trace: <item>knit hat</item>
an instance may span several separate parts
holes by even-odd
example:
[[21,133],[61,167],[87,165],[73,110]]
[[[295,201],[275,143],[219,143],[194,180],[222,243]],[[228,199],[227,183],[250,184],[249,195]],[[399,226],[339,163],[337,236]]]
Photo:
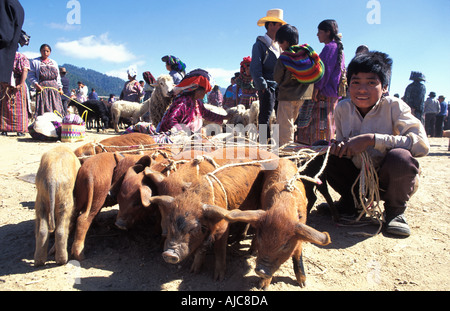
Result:
[[293,77],[300,83],[306,84],[315,83],[322,79],[325,70],[324,65],[318,54],[314,51],[312,47],[307,44],[302,45],[298,45],[292,46],[280,55],[280,60],[287,69],[292,73]]

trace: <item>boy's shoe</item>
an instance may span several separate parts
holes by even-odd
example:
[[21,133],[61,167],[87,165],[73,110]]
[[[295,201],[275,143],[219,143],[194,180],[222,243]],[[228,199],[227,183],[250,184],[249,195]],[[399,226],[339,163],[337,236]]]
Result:
[[386,232],[395,235],[406,237],[410,236],[410,229],[403,214],[401,214],[386,222]]

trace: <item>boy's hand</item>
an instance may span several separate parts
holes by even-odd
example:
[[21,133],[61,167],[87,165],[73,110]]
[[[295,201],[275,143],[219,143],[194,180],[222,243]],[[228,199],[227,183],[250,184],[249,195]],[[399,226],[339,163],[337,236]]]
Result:
[[362,134],[343,141],[339,141],[331,140],[331,146],[330,153],[341,158],[344,156],[352,157],[353,156],[362,153],[370,147],[375,145],[375,134]]

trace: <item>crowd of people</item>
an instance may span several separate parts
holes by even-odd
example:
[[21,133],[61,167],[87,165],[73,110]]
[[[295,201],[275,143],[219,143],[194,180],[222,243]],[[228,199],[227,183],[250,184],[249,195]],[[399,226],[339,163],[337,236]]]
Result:
[[[404,215],[408,201],[418,184],[419,163],[416,158],[427,155],[430,147],[427,136],[439,137],[448,122],[448,108],[444,97],[431,92],[425,102],[425,78],[422,73],[413,72],[410,79],[414,81],[405,91],[403,99],[388,95],[393,61],[387,54],[370,50],[365,46],[360,46],[346,68],[345,63],[344,47],[337,21],[329,19],[324,20],[317,25],[317,40],[324,45],[319,55],[309,44],[299,45],[299,34],[296,27],[284,21],[282,9],[270,9],[265,16],[257,21],[257,25],[265,28],[265,33],[257,37],[250,56],[244,57],[240,64],[240,70],[231,79],[231,84],[222,95],[209,73],[201,69],[196,69],[186,73],[186,64],[172,54],[161,57],[175,84],[174,99],[156,128],[157,132],[188,129],[193,132],[201,130],[204,119],[221,124],[228,116],[205,109],[204,101],[227,109],[240,104],[248,108],[253,101],[259,100],[258,124],[268,130],[265,134],[260,131],[260,142],[265,144],[272,134],[270,124],[271,115],[275,112],[279,129],[279,147],[295,142],[310,145],[324,142],[330,146],[330,156],[326,169],[328,183],[342,196],[336,205],[341,214],[355,214],[358,207],[352,197],[353,186],[362,167],[360,154],[366,152],[371,158],[379,176],[379,186],[381,198],[384,202],[386,231],[394,235],[409,236],[410,230]],[[15,55],[1,71],[2,85],[1,93],[2,105],[0,127],[2,132],[15,131],[22,134],[27,131],[26,78],[38,92],[36,103],[36,114],[57,111],[64,114],[66,108],[60,96],[64,91],[58,64],[50,58],[51,47],[45,44],[40,47],[41,56],[30,61],[16,50],[21,37],[21,45],[27,44],[26,35],[21,30],[23,11],[17,1],[9,0],[15,11],[17,29],[13,29],[15,39],[10,44]],[[149,71],[143,74],[145,82],[138,82],[136,68],[130,68],[120,99],[139,102],[150,93],[155,80]],[[88,96],[84,84],[80,84],[75,96],[81,101]]]

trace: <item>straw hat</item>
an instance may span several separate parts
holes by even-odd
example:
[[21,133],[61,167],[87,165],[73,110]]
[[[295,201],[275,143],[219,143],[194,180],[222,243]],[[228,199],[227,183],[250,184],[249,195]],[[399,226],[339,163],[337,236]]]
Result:
[[282,25],[287,24],[283,19],[283,10],[281,9],[272,9],[267,11],[267,16],[260,19],[257,23],[258,26],[264,26],[266,22],[278,22],[282,24]]

